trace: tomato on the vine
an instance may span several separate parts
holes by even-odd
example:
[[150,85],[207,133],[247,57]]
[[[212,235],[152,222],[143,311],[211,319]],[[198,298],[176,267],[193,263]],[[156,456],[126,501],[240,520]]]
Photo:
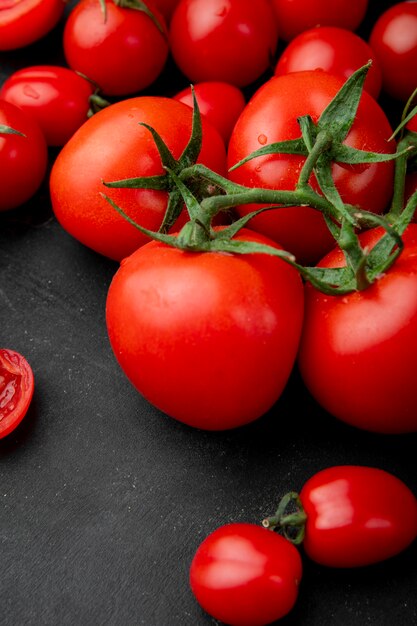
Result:
[[194,595],[203,609],[216,619],[234,626],[263,626],[283,617],[291,611],[297,599],[302,575],[302,563],[298,550],[288,541],[279,535],[254,524],[244,523],[232,523],[220,527],[210,534],[199,546],[192,561],[190,569],[190,585]]
[[[123,261],[110,286],[107,299],[106,318],[110,342],[119,364],[131,382],[146,399],[166,414],[191,426],[208,430],[226,430],[246,424],[260,417],[270,409],[280,396],[291,372],[297,351],[303,316],[303,291],[300,277],[296,270],[280,259],[268,254],[226,254],[222,252],[189,252],[152,241]],[[275,245],[262,236],[243,229],[234,239]]]
[[32,369],[26,359],[19,353],[13,350],[7,349],[0,349],[0,438],[4,437],[14,430],[22,420],[26,414],[32,399],[34,391],[34,378]]
[[64,11],[65,4],[63,0],[18,0],[2,0],[0,6],[0,51],[11,50],[27,46],[41,38],[53,29],[59,21]]
[[[345,81],[322,70],[296,72],[272,78],[258,89],[240,116],[232,133],[228,148],[228,166],[233,166],[256,150],[271,143],[294,139],[302,135],[297,119],[301,116],[310,115],[315,123]],[[308,206],[286,207],[264,212],[250,220],[250,227],[277,241],[287,250],[293,253],[301,263],[315,263],[334,246],[334,241],[320,212]],[[352,165],[332,163],[332,177],[343,201],[375,213],[381,213],[387,206],[392,194],[394,164],[390,162]],[[231,181],[251,187],[287,190],[295,190],[301,168],[305,161],[305,156],[279,153],[255,157],[229,173]],[[369,151],[391,153],[395,151],[395,142],[387,142],[393,132],[385,114],[376,101],[367,93],[363,91],[354,122],[344,142],[348,146]],[[245,215],[260,206],[251,204],[238,207],[238,215]],[[317,189],[316,177],[311,177],[311,185]]]
[[173,57],[180,70],[193,82],[218,81],[227,82],[240,87],[246,86],[258,79],[270,66],[277,47],[278,37],[276,21],[268,0],[259,0],[255,3],[251,0],[181,0],[174,11],[170,25],[170,44]]
[[63,44],[66,61],[73,70],[80,72],[96,83],[104,94],[117,96],[134,94],[151,85],[161,74],[168,56],[167,30],[164,18],[149,0],[145,2],[155,19],[144,11],[119,5],[112,0],[105,0],[106,17],[98,0],[82,0],[73,7],[64,26]]
[[58,66],[42,65],[44,66],[30,66],[18,70],[9,76],[0,88],[0,98],[18,106],[36,119],[49,146],[62,146],[87,119],[87,115],[90,107],[89,99],[94,90],[93,85],[88,81],[75,72],[67,68]]
[[48,153],[45,139],[36,121],[29,115],[18,107],[0,99],[0,176],[1,182],[0,205],[0,211],[16,208],[31,198],[39,188],[46,174]]

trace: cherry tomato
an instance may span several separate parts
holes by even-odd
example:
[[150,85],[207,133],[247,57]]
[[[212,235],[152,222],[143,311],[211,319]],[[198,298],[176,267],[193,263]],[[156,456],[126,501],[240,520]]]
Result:
[[[141,96],[118,102],[95,114],[77,131],[60,152],[52,168],[50,182],[51,199],[54,212],[61,225],[74,237],[97,252],[119,261],[149,240],[121,216],[101,195],[105,193],[133,219],[149,230],[158,230],[166,211],[168,196],[166,192],[142,189],[112,189],[104,187],[103,182],[143,176],[156,176],[164,173],[160,157],[151,133],[140,124],[144,122],[155,128],[176,158],[180,157],[189,140],[192,124],[192,111],[188,106],[169,98],[150,96]],[[220,173],[224,174],[226,157],[224,143],[217,131],[203,120],[203,142],[198,161]]]
[[[296,119],[300,116],[309,114],[315,122],[345,81],[320,70],[293,73],[272,78],[258,89],[240,116],[233,130],[228,149],[228,163],[230,167],[257,149],[270,143],[301,137],[301,131]],[[334,242],[320,213],[310,207],[290,207],[264,212],[250,221],[250,227],[272,238],[294,254],[301,263],[315,263],[333,247]],[[350,166],[333,164],[332,173],[337,188],[344,201],[376,213],[383,212],[391,198],[394,164],[389,162]],[[251,187],[294,190],[305,157],[294,155],[280,154],[263,156],[253,159],[230,173],[232,181]],[[388,142],[392,129],[382,109],[370,95],[363,92],[355,121],[345,140],[345,144],[364,150],[373,150],[377,152],[393,152],[395,148],[394,142]],[[260,206],[251,204],[238,208],[239,215],[244,215]],[[310,183],[317,188],[313,178]]]
[[275,76],[297,71],[321,69],[334,74],[345,80],[358,69],[363,66],[372,59],[372,65],[369,70],[365,82],[364,87],[374,98],[378,97],[381,88],[382,78],[378,62],[372,50],[366,41],[354,33],[344,28],[324,26],[307,30],[296,36],[287,46],[278,60],[275,70]]
[[302,32],[316,26],[338,26],[352,31],[356,30],[361,23],[366,13],[368,4],[368,0],[329,0],[270,0],[271,4],[275,11],[278,22],[278,30],[281,38],[288,42]]
[[26,46],[36,41],[41,38],[54,28],[63,14],[65,5],[63,0],[1,0],[0,9],[0,51],[12,50]]
[[299,586],[302,576],[302,563],[298,550],[288,541],[281,536],[262,527],[247,523],[232,523],[218,528],[203,541],[197,550],[190,566],[190,583],[192,591],[203,609],[216,619],[234,626],[261,626],[275,621],[289,613],[297,600]]
[[[255,420],[269,410],[281,394],[292,369],[300,335],[303,311],[302,289],[299,275],[291,266],[273,256],[264,254],[236,255],[212,252],[192,253],[151,241],[123,261],[111,284],[108,295],[106,319],[110,341],[117,360],[130,381],[149,402],[170,416],[191,426],[209,430],[223,430],[237,427]],[[249,231],[242,231],[237,238],[274,244],[265,238]]]
[[372,29],[369,41],[382,70],[383,90],[394,98],[405,102],[417,87],[417,2],[407,1],[396,4],[385,11],[377,20]]
[[[245,98],[242,91],[237,87],[228,83],[211,81],[194,84],[194,90],[199,108],[201,114],[205,115],[208,120],[219,132],[227,145],[235,123],[245,106]],[[177,93],[173,98],[193,107],[193,100],[191,86]]]
[[[383,433],[404,433],[417,431],[417,393],[414,371],[415,356],[417,352],[417,225],[411,224],[403,236],[404,250],[391,268],[367,289],[342,296],[330,296],[319,292],[310,285],[306,285],[306,310],[299,356],[300,371],[307,386],[319,404],[336,417],[358,428]],[[339,267],[345,264],[343,254],[337,249],[327,255],[318,265],[324,267]],[[381,229],[373,229],[360,235],[361,246],[371,249],[380,238],[382,233]]]
[[27,67],[17,71],[7,78],[0,90],[0,97],[24,110],[35,118],[43,132],[48,145],[62,147],[87,118],[87,114],[90,106],[89,99],[93,92],[94,88],[87,80],[71,70],[63,67],[46,65]]
[[241,87],[248,85],[261,76],[269,67],[277,46],[278,36],[275,18],[268,0],[259,0],[255,3],[251,0],[181,0],[173,14],[170,26],[170,41],[172,54],[177,65],[187,78],[193,82],[212,81],[222,81]]
[[100,3],[96,0],[81,0],[73,9],[69,15],[64,28],[63,43],[66,61],[71,68],[83,74],[96,83],[106,95],[128,95],[141,91],[153,83],[163,70],[168,54],[168,45],[166,35],[166,25],[162,16],[148,0],[147,5],[158,21],[163,31],[162,33],[149,15],[142,11],[120,7],[111,0],[105,0],[107,16],[105,19]]
[[46,174],[47,162],[47,146],[43,135],[37,123],[26,113],[18,107],[0,99],[0,126],[9,127],[20,134],[5,133],[0,127],[0,211],[16,208],[31,198],[39,188]]
[[320,564],[332,567],[353,567],[369,565],[393,557],[408,547],[417,536],[417,500],[408,487],[398,478],[383,470],[369,467],[347,465],[328,468],[317,473],[305,483],[300,493],[300,499],[307,517],[303,546],[307,555]]
[[32,399],[34,391],[34,378],[32,370],[26,359],[16,351],[7,349],[0,349],[0,438],[4,437],[14,430],[22,420],[26,414]]

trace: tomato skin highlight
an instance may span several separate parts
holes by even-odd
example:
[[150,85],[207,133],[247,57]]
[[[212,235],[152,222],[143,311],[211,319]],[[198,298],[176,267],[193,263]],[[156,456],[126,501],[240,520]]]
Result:
[[[411,224],[403,236],[404,250],[391,268],[367,289],[342,296],[329,296],[319,292],[307,284],[305,290],[306,297],[305,316],[298,360],[302,377],[308,389],[320,405],[332,415],[353,426],[366,430],[383,433],[404,433],[417,431],[417,397],[414,372],[417,347],[417,225]],[[323,267],[336,267],[345,265],[343,255],[338,249],[328,254],[319,265]],[[372,248],[382,235],[382,229],[373,229],[360,236],[361,245]]]
[[59,21],[63,14],[65,5],[63,0],[19,0],[19,2],[10,1],[10,2],[5,1],[0,8],[0,51],[12,50],[24,47],[40,39],[54,28]]
[[[166,414],[193,427],[209,430],[223,430],[238,427],[261,417],[279,398],[291,372],[298,346],[303,314],[303,291],[299,274],[286,263],[268,254],[234,255],[222,253],[193,253],[151,242],[123,261],[110,286],[107,299],[106,318],[110,342],[118,362],[130,381],[147,400]],[[245,230],[236,238],[273,244],[263,237]]]
[[12,432],[24,418],[30,405],[34,391],[34,378],[32,369],[26,359],[19,353],[13,350],[7,349],[0,349],[0,440]]
[[[187,144],[191,134],[192,112],[189,107],[170,98],[151,96],[141,96],[118,102],[95,114],[76,132],[60,152],[52,168],[50,180],[51,201],[56,217],[66,231],[82,243],[103,255],[119,261],[150,240],[130,224],[101,196],[102,192],[110,197],[133,219],[141,225],[151,230],[158,230],[166,210],[168,195],[165,191],[134,189],[111,189],[104,186],[102,180],[107,182],[140,176],[160,175],[164,173],[160,157],[150,132],[139,124],[145,122],[156,129],[171,150],[175,158],[179,158]],[[203,120],[203,144],[197,161],[224,175],[226,158],[224,143],[217,131]],[[176,229],[187,220],[184,214],[177,222]]]
[[417,499],[407,486],[398,478],[381,469],[369,467],[347,465],[328,468],[317,473],[306,482],[300,493],[300,499],[307,516],[306,529],[303,544],[306,554],[315,561],[328,567],[347,568],[370,565],[397,555],[411,544],[417,536]]
[[197,550],[190,567],[190,586],[197,600],[206,611],[215,618],[233,626],[263,626],[283,617],[289,613],[295,604],[302,575],[302,563],[298,550],[288,541],[281,536],[260,526],[247,523],[234,523],[222,526],[209,535],[202,543]]

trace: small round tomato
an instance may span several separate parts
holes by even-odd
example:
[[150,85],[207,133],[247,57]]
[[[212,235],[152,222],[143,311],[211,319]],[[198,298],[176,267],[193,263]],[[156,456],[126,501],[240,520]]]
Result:
[[[235,123],[245,106],[245,98],[242,91],[237,87],[228,83],[211,81],[194,84],[194,90],[199,108],[201,114],[206,116],[208,120],[219,132],[227,145]],[[193,98],[190,86],[174,96],[173,98],[193,107]]]
[[[0,99],[0,211],[16,208],[31,198],[39,188],[46,174],[48,153],[45,139],[36,121],[31,118],[28,114],[16,106]],[[4,127],[18,132],[18,134],[7,132]]]
[[[148,189],[108,188],[102,183],[143,176],[158,176],[164,173],[160,156],[150,131],[140,124],[145,122],[158,132],[176,160],[180,157],[190,138],[193,114],[189,106],[169,98],[150,96],[141,96],[120,101],[102,110],[86,121],[61,150],[52,168],[50,180],[50,190],[53,209],[58,220],[67,232],[84,244],[99,253],[119,261],[149,240],[114,209],[103,197],[104,192],[135,221],[144,227],[154,231],[159,229],[166,211],[168,196],[166,191]],[[203,140],[198,162],[224,175],[226,158],[224,143],[217,130],[203,120]],[[182,224],[186,219],[185,214],[182,219]]]
[[147,6],[158,22],[162,30],[160,30],[153,19],[144,11],[121,7],[111,0],[105,0],[106,18],[98,0],[81,0],[74,7],[69,15],[64,28],[63,43],[66,61],[73,70],[80,72],[96,83],[103,93],[116,96],[132,94],[141,91],[153,83],[163,70],[168,54],[166,25],[162,16],[151,3],[147,1]]
[[188,79],[194,82],[211,81],[222,81],[241,87],[248,85],[260,77],[269,67],[276,50],[278,38],[276,22],[268,0],[259,0],[255,3],[251,0],[181,0],[173,14],[170,26],[170,46],[175,62]]
[[54,28],[63,14],[65,5],[64,0],[1,0],[0,7],[0,50],[3,51],[20,48],[28,45],[36,41],[41,38]]
[[[417,351],[417,225],[411,224],[403,235],[404,249],[391,268],[366,289],[341,296],[324,295],[307,283],[305,317],[299,355],[299,364],[302,378],[313,396],[321,406],[331,414],[349,424],[365,430],[383,433],[417,432],[417,389],[415,379],[415,362]],[[320,263],[320,267],[340,267],[346,265],[343,253],[338,248],[326,256]],[[371,249],[385,232],[381,229],[371,229],[360,236],[361,247]]]
[[[299,138],[302,134],[296,118],[309,114],[315,123],[342,86],[343,80],[322,70],[310,70],[273,77],[258,89],[241,114],[233,130],[228,148],[228,166],[232,166],[256,150],[271,143]],[[250,221],[250,227],[273,239],[296,256],[298,261],[305,264],[315,263],[334,246],[334,241],[320,212],[308,206],[300,207],[288,207],[264,212]],[[388,205],[392,192],[394,166],[391,162],[353,165],[332,164],[332,173],[335,184],[344,202],[380,214]],[[250,187],[289,190],[295,189],[305,157],[291,154],[273,154],[256,157],[229,173],[231,181]],[[395,151],[395,142],[387,142],[393,131],[383,110],[367,92],[363,92],[354,122],[345,140],[344,144],[363,150],[391,153]],[[258,203],[238,207],[238,212],[241,216],[261,207]],[[317,190],[316,179],[312,176],[311,185]]]
[[14,430],[22,420],[26,414],[32,399],[34,391],[34,378],[32,369],[26,359],[16,351],[7,349],[0,349],[0,438],[4,437]]
[[190,586],[195,597],[204,610],[216,619],[234,626],[263,626],[281,618],[289,613],[297,600],[299,586],[302,576],[302,563],[298,550],[287,540],[281,536],[262,527],[247,523],[233,523],[222,526],[209,535],[198,548],[192,561],[190,569]]
[[7,78],[0,90],[0,97],[24,110],[35,118],[43,132],[48,145],[53,146],[63,146],[87,118],[87,114],[90,106],[89,99],[94,90],[92,84],[75,72],[67,68],[56,66],[30,66],[17,71]]
[[303,32],[296,36],[287,46],[278,60],[274,73],[278,76],[291,72],[307,70],[321,69],[334,74],[345,80],[358,69],[372,60],[372,64],[369,70],[363,87],[376,99],[379,95],[382,80],[380,67],[374,53],[366,41],[354,33],[344,28],[319,26]]
[[372,29],[369,42],[379,62],[382,72],[383,90],[391,96],[401,101],[407,101],[417,86],[417,1],[400,2],[389,8],[378,18]]
[[300,493],[300,500],[307,517],[303,544],[306,554],[312,559],[320,564],[332,567],[353,567],[369,565],[393,557],[409,546],[417,536],[417,499],[407,486],[398,478],[383,470],[369,467],[347,465],[328,468],[317,473],[306,482]]
[[356,30],[361,23],[366,13],[368,4],[368,0],[356,0],[353,2],[348,0],[270,0],[271,4],[275,11],[278,23],[278,30],[281,38],[288,42],[300,33],[316,26],[336,26],[351,30]]
[[[223,430],[237,427],[257,419],[270,409],[280,396],[291,372],[298,347],[303,311],[302,285],[299,274],[284,261],[267,254],[227,254],[220,252],[193,253],[151,241],[125,259],[113,279],[107,297],[106,318],[110,342],[119,364],[136,389],[152,404],[170,416],[191,426],[208,430]],[[275,245],[260,235],[243,230],[236,238]]]

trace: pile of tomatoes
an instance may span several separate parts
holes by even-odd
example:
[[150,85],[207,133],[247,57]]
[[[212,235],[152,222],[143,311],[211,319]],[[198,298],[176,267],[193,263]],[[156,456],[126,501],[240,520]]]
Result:
[[[131,382],[150,403],[174,418],[199,429],[224,430],[244,425],[264,415],[279,399],[295,366],[312,395],[327,412],[358,428],[388,434],[417,432],[417,395],[414,377],[417,349],[417,227],[413,222],[417,196],[417,113],[412,102],[417,84],[417,2],[400,2],[381,13],[366,42],[357,32],[367,13],[368,1],[242,0],[80,0],[65,9],[62,0],[5,1],[0,8],[0,54],[5,58],[61,27],[63,64],[23,66],[0,84],[0,211],[16,210],[33,197],[47,180],[54,215],[64,229],[85,246],[120,263],[107,295],[106,326],[115,357]],[[289,612],[296,599],[301,573],[301,557],[288,538],[261,527],[222,528],[197,554],[191,570],[192,589],[204,608],[219,619],[241,626],[268,623]],[[358,527],[379,520],[375,531],[349,530],[356,542],[337,562],[325,565],[355,566],[389,557],[406,547],[417,535],[417,505],[414,497],[401,482],[378,469],[344,468],[333,471],[347,493],[357,481],[379,482],[376,491],[407,500],[408,526],[403,526],[383,500],[351,505],[362,512]],[[0,437],[7,435],[23,419],[34,390],[30,366],[16,352],[0,350]],[[321,563],[322,551],[308,525],[318,501],[305,498],[311,483],[301,494],[306,551]],[[405,118],[397,134],[381,103],[385,96],[405,108]],[[182,79],[161,96],[159,86],[169,84],[169,71]],[[328,504],[337,519],[344,507],[339,491],[336,504]],[[340,545],[335,523],[325,541]],[[339,278],[352,275],[356,282],[340,288]],[[321,276],[333,278],[320,290]],[[358,96],[343,93],[348,83]],[[365,555],[364,563],[355,561],[354,554]]]

